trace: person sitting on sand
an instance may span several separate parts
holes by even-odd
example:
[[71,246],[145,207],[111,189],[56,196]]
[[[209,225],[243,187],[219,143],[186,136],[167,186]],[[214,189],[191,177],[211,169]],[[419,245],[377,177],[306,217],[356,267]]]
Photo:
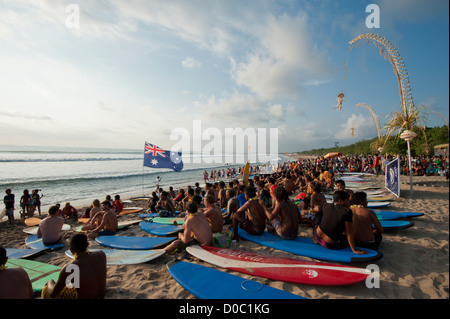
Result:
[[120,197],[120,195],[115,195],[114,197],[113,206],[115,207],[115,211],[117,215],[118,214],[122,212],[124,207],[124,205]]
[[[94,217],[98,212],[102,211],[101,207],[99,206],[101,205],[99,200],[97,199],[95,199],[90,206],[86,211],[84,215],[79,218],[86,218],[90,219]],[[89,224],[89,221],[88,222]]]
[[[382,240],[382,234],[384,231],[382,226],[378,218],[375,213],[367,208],[367,194],[364,192],[357,192],[353,194],[353,198],[350,207],[353,213],[353,225],[352,225],[354,232],[356,246],[370,249],[377,250]],[[373,227],[374,224],[375,230]]]
[[239,208],[233,215],[233,228],[234,234],[233,239],[236,240],[239,238],[238,233],[238,226],[249,233],[253,235],[260,235],[264,232],[265,226],[265,217],[266,219],[265,211],[263,207],[260,203],[256,195],[256,189],[250,186],[246,186],[244,191],[245,197],[247,201],[244,205]]
[[184,197],[180,202],[180,211],[183,212],[187,206],[188,203],[191,202],[195,194],[194,190],[193,188],[189,188],[187,192],[187,196]]
[[210,195],[207,195],[204,200],[206,208],[204,214],[207,219],[213,233],[218,233],[222,232],[224,222],[220,208],[215,205],[215,200],[214,196]]
[[[75,234],[70,241],[70,250],[74,256],[74,260],[69,264],[63,267],[60,272],[57,282],[50,280],[44,287],[41,294],[43,299],[96,299],[103,298],[106,291],[107,266],[106,254],[102,251],[91,252],[87,250],[89,244],[86,235],[82,234]],[[68,276],[75,276],[73,279]]]
[[86,231],[86,235],[87,233],[88,238],[93,239],[100,236],[104,236],[115,235],[118,225],[117,216],[112,208],[111,202],[107,200],[101,203],[103,211],[99,212],[96,216],[93,217],[93,221],[98,220],[98,226],[94,228],[95,227],[92,226],[96,224],[91,224],[90,229],[85,228],[86,226],[81,229]]
[[310,205],[313,209],[316,205],[317,206],[323,205],[327,203],[327,201],[323,193],[322,192],[322,186],[320,182],[314,181],[310,183],[310,187],[308,189],[308,193],[311,194]]
[[346,189],[345,181],[343,180],[339,180],[335,182],[335,183],[337,190],[344,191],[350,194],[350,200],[352,200],[352,197],[354,193],[352,190],[348,189]]
[[349,194],[342,191],[335,191],[333,198],[334,203],[330,204],[327,203],[313,209],[320,214],[321,217],[313,231],[313,235],[318,244],[326,248],[335,250],[345,248],[349,246],[355,254],[366,254],[367,252],[363,250],[356,249],[354,237],[354,232],[352,228],[352,220],[353,216],[352,212],[349,208],[350,204]]
[[293,194],[295,190],[295,186],[294,182],[292,178],[292,175],[288,172],[286,175],[284,182],[284,187],[288,194],[289,195]]
[[272,198],[270,193],[265,187],[265,182],[261,180],[257,184],[257,189],[259,193],[259,199],[263,201],[265,205],[266,208],[272,207]]
[[4,247],[0,247],[0,299],[30,299],[33,297],[33,293],[32,284],[30,280],[28,275],[24,269],[19,267],[9,268],[5,266],[8,260],[6,249]]
[[64,219],[58,216],[57,214],[59,210],[58,206],[55,205],[50,207],[48,213],[48,217],[42,220],[39,226],[37,233],[37,238],[42,238],[43,245],[48,245],[58,243],[62,240],[61,231],[64,224]]
[[227,205],[226,191],[225,187],[225,183],[222,181],[219,182],[219,187],[218,198],[220,202],[220,208],[225,208]]
[[280,185],[275,189],[274,194],[277,202],[275,208],[271,209],[272,208],[267,209],[264,205],[262,205],[265,209],[266,215],[278,236],[284,239],[293,239],[297,238],[298,232],[299,217],[298,210],[297,206],[290,201],[288,192],[285,190],[284,186]]
[[63,209],[62,210],[62,218],[63,216],[66,220],[67,219],[71,217],[77,217],[77,211],[75,207],[71,206],[70,202],[66,202],[66,203]]
[[175,215],[175,208],[173,204],[171,199],[169,197],[169,193],[165,191],[162,191],[160,197],[160,198],[157,204],[157,210],[164,210],[169,212],[169,216],[171,216]]
[[236,192],[234,188],[229,188],[226,192],[226,194],[228,202],[226,212],[223,213],[222,216],[225,222],[225,224],[231,224],[232,222],[232,218],[235,212],[240,208],[240,204],[238,200],[236,198]]
[[316,213],[313,209],[323,205],[327,203],[325,196],[321,193],[322,189],[321,183],[316,181],[309,182],[308,191],[310,195],[309,199],[309,203],[310,209],[302,208],[300,214],[300,219],[302,223],[311,225],[312,226],[316,217]]
[[192,244],[205,245],[210,246],[213,240],[213,236],[211,228],[204,214],[198,211],[198,206],[193,200],[187,204],[187,213],[183,227],[183,232],[178,234],[178,239],[164,249],[167,253],[177,250],[184,250],[187,246]]

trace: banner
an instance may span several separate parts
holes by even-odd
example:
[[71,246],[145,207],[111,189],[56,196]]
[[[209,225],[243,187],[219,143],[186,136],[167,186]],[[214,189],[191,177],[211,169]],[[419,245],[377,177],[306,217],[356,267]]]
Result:
[[386,165],[385,184],[385,188],[395,195],[398,199],[400,196],[400,162],[399,158],[397,158],[390,162]]

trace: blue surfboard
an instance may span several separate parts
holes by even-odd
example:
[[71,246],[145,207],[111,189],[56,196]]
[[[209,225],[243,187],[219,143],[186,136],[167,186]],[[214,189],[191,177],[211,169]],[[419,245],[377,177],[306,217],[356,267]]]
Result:
[[349,263],[362,262],[371,262],[380,259],[383,255],[383,253],[364,248],[357,248],[359,249],[367,251],[367,254],[356,254],[349,248],[334,250],[328,249],[320,245],[314,243],[311,239],[303,237],[297,237],[296,239],[292,240],[283,239],[266,231],[261,235],[252,235],[245,231],[239,228],[238,234],[243,238],[261,245],[298,255],[320,260]]
[[145,221],[143,221],[139,223],[140,228],[145,231],[151,234],[159,236],[165,236],[176,233],[182,230],[182,228],[177,226],[172,225],[168,225],[155,222]]
[[48,250],[48,248],[42,249],[20,249],[6,248],[7,256],[9,258],[20,259],[24,258],[28,258],[36,255],[47,250]]
[[306,299],[300,296],[268,286],[258,282],[250,280],[234,275],[211,268],[196,264],[181,261],[168,268],[170,275],[185,289],[193,295],[201,299]]
[[383,226],[384,231],[388,231],[399,230],[409,228],[413,226],[414,224],[413,222],[409,221],[388,220],[387,220],[382,220],[380,221],[382,228]]
[[64,245],[63,243],[59,243],[50,245],[44,245],[42,238],[38,238],[37,235],[31,235],[33,236],[29,236],[25,241],[26,246],[32,249],[46,249],[51,250],[64,247]]
[[138,217],[141,218],[152,218],[157,217],[160,215],[157,213],[142,213],[144,214],[139,214]]
[[94,239],[100,244],[107,247],[120,249],[133,250],[147,250],[161,247],[166,245],[177,238],[173,237],[144,237],[122,236],[102,236]]
[[419,217],[424,215],[424,213],[408,212],[403,212],[385,211],[374,211],[380,221],[383,220],[395,220],[405,218]]

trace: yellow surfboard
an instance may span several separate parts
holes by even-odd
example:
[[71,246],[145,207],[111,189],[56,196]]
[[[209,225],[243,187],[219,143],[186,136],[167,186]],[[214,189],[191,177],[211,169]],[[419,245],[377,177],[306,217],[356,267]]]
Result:
[[243,183],[246,187],[248,184],[250,170],[250,166],[249,162],[247,162],[244,168],[243,173]]

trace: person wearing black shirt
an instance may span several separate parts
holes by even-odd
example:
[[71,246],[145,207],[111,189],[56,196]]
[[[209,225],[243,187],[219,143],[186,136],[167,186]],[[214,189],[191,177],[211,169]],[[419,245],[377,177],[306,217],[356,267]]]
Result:
[[368,252],[362,250],[356,249],[354,235],[352,228],[352,212],[349,208],[350,204],[350,197],[348,193],[344,191],[335,191],[333,198],[334,203],[322,205],[315,209],[321,216],[320,222],[318,224],[314,229],[313,234],[317,243],[329,249],[341,249],[349,246],[355,254],[364,254]]

